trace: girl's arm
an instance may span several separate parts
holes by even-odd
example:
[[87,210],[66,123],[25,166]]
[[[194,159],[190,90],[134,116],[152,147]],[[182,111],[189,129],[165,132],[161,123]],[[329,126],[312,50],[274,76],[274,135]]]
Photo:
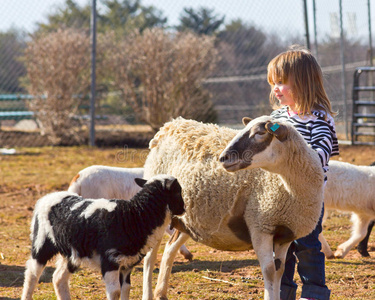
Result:
[[323,120],[318,118],[313,124],[311,132],[311,144],[312,148],[316,150],[320,157],[323,168],[327,166],[329,160],[332,155],[338,155],[338,147],[337,140],[334,123],[333,119]]

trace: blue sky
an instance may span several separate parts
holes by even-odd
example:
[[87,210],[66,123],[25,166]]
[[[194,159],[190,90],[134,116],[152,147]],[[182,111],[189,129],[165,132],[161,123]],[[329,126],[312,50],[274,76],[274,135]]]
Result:
[[[232,20],[240,18],[247,23],[255,25],[267,31],[271,31],[281,35],[304,34],[303,11],[302,0],[269,0],[265,1],[257,0],[188,0],[142,0],[143,5],[153,5],[161,10],[168,19],[169,25],[177,25],[179,16],[184,7],[190,7],[197,8],[202,7],[213,8],[217,14],[226,16],[225,22],[228,23]],[[5,31],[12,27],[20,28],[30,32],[34,30],[36,21],[42,22],[46,20],[46,16],[64,3],[64,0],[0,0],[1,5],[0,16],[0,30]],[[368,36],[367,4],[367,0],[342,0],[343,6],[343,11],[344,29],[354,34],[358,34],[364,36]],[[339,4],[339,0],[316,0],[317,12],[317,18],[318,38],[323,36],[332,32],[332,20],[338,17]],[[310,34],[313,35],[312,0],[307,0],[309,11]],[[90,2],[90,0],[76,0],[79,4],[83,5]],[[375,16],[375,1],[372,2],[372,15]],[[100,0],[97,0],[100,9]]]

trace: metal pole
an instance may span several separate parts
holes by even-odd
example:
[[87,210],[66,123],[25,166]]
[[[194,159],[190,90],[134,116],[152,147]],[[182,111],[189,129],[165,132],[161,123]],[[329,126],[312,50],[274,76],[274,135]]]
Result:
[[344,46],[344,35],[343,28],[342,7],[342,0],[339,0],[339,4],[340,22],[340,55],[342,67],[341,79],[342,83],[342,96],[344,100],[344,108],[345,128],[346,140],[349,140],[348,131],[348,124],[347,103],[346,91],[345,78],[345,67]]
[[317,34],[316,17],[316,4],[315,0],[313,0],[313,17],[314,33],[314,43],[315,53],[314,53],[317,60],[318,60],[318,49]]
[[96,0],[92,0],[91,21],[91,77],[91,81],[90,104],[90,124],[89,145],[91,146],[95,146],[95,101],[96,79]]
[[[373,66],[373,58],[372,39],[371,19],[371,13],[370,0],[368,0],[368,19],[369,39],[369,56],[370,66]],[[374,84],[374,79],[373,72],[369,72],[368,81],[369,79],[369,86],[373,86]],[[373,90],[371,93],[371,97],[372,101],[375,101],[375,93]],[[369,112],[369,113],[373,113],[373,108],[368,108]],[[375,128],[373,128],[373,132],[375,132]]]
[[369,54],[370,66],[373,66],[373,56],[372,39],[371,20],[371,13],[370,4],[370,0],[368,0],[368,18],[369,36]]
[[305,0],[303,0],[304,10],[304,18],[305,28],[306,42],[306,47],[307,49],[311,49],[310,44],[309,30],[308,23],[308,18],[307,5],[307,1]]

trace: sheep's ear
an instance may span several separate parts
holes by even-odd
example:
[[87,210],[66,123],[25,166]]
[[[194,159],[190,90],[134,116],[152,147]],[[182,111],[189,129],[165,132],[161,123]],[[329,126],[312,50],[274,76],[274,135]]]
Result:
[[136,178],[134,179],[137,185],[141,187],[143,187],[147,181],[147,180],[140,178]]
[[288,131],[285,125],[280,124],[271,122],[267,122],[265,126],[266,130],[271,134],[275,136],[278,140],[282,142],[286,140]]
[[166,185],[166,189],[171,190],[169,191],[173,191],[180,190],[181,189],[180,185],[177,180],[176,178],[175,178],[171,180],[167,180]]
[[243,125],[245,125],[246,126],[252,119],[248,117],[244,117],[242,120]]

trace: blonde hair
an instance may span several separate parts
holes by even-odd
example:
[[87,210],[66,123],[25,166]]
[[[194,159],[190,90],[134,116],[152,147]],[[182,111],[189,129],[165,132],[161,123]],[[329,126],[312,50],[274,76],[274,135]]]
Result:
[[313,109],[323,110],[327,114],[334,116],[338,114],[332,110],[331,104],[324,88],[322,71],[314,56],[307,50],[295,45],[291,47],[291,49],[278,55],[269,62],[267,70],[267,78],[268,82],[271,86],[270,98],[270,102],[273,108],[279,108],[280,104],[273,91],[274,84],[275,80],[290,84],[292,93],[293,100],[295,101],[295,108],[300,115],[310,114]]

